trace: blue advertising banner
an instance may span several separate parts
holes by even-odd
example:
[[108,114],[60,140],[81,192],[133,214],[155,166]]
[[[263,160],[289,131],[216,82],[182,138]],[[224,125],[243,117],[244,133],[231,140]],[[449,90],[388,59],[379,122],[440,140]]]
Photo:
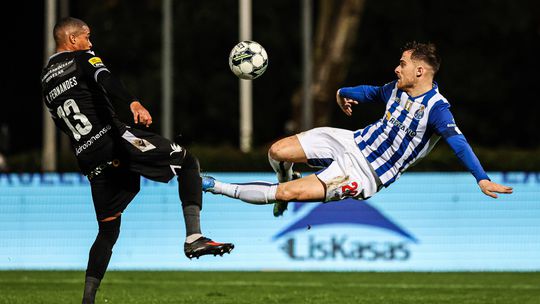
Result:
[[[182,254],[185,232],[176,180],[164,184],[142,179],[140,192],[122,216],[122,226],[109,269],[202,270],[398,271],[540,271],[540,173],[490,173],[492,180],[514,187],[514,194],[492,199],[482,194],[469,173],[420,173],[410,172],[401,177],[397,182],[365,201],[348,200],[329,203],[291,203],[283,218],[273,218],[271,205],[251,205],[221,196],[205,194],[201,216],[203,233],[217,241],[233,242],[237,246],[230,255],[189,260]],[[85,269],[89,250],[96,236],[97,228],[88,181],[78,174],[0,174],[0,269]],[[274,181],[275,175],[268,173],[214,173],[215,178],[229,182],[245,182],[255,180]]]

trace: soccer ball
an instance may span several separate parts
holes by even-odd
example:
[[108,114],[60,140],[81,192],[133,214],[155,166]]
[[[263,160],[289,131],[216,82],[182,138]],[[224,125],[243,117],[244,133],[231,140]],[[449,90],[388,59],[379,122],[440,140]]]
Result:
[[242,41],[235,45],[231,51],[229,57],[229,65],[232,72],[239,78],[249,80],[256,79],[264,73],[268,65],[268,56],[264,48],[258,43],[253,41],[249,41]]

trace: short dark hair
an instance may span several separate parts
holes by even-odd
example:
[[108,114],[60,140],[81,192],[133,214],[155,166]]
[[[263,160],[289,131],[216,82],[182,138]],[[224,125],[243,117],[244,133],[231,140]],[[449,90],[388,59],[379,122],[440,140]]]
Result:
[[71,17],[66,17],[59,20],[54,27],[53,33],[54,37],[54,39],[57,45],[63,43],[63,39],[65,38],[63,35],[63,31],[65,31],[67,27],[72,27],[76,29],[83,29],[81,28],[88,25],[83,21],[79,19]]
[[408,51],[412,51],[411,55],[411,59],[416,60],[421,60],[425,62],[432,67],[435,73],[437,73],[440,67],[441,62],[441,58],[438,54],[435,44],[431,43],[421,43],[414,41],[405,44],[402,49],[402,52]]

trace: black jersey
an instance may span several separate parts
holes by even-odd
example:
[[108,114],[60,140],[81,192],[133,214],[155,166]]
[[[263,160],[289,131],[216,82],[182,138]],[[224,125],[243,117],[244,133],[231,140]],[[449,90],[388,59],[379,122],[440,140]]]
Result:
[[81,170],[85,174],[97,166],[113,159],[118,152],[118,146],[117,142],[123,124],[118,121],[111,103],[107,96],[106,92],[98,82],[98,74],[110,73],[100,58],[92,50],[87,51],[69,51],[57,53],[50,57],[49,62],[43,70],[41,77],[43,99],[57,127],[69,136],[75,154]]

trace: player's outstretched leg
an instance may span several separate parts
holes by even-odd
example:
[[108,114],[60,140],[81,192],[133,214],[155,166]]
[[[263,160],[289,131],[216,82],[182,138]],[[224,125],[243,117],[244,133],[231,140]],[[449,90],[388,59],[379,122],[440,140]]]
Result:
[[216,180],[212,177],[208,176],[202,176],[202,187],[203,191],[218,194],[222,194],[229,197],[239,199],[247,203],[260,205],[276,203],[276,193],[278,185],[267,182],[260,181],[247,183],[235,184],[224,183]]
[[184,253],[188,258],[199,257],[205,255],[218,255],[222,256],[225,253],[230,253],[235,246],[231,243],[221,243],[215,242],[201,234],[200,219],[200,212],[202,208],[202,181],[200,175],[200,168],[197,158],[187,151],[186,152],[182,165],[178,172],[179,195],[182,202],[182,206],[186,229],[186,239],[184,245]]
[[318,202],[326,200],[326,186],[318,178],[314,173],[310,175],[299,179],[284,183],[276,184],[258,181],[246,183],[229,183],[221,182],[210,176],[202,176],[202,187],[203,191],[215,194],[221,194],[233,198],[241,200],[248,203],[261,205],[274,203],[280,201]]

